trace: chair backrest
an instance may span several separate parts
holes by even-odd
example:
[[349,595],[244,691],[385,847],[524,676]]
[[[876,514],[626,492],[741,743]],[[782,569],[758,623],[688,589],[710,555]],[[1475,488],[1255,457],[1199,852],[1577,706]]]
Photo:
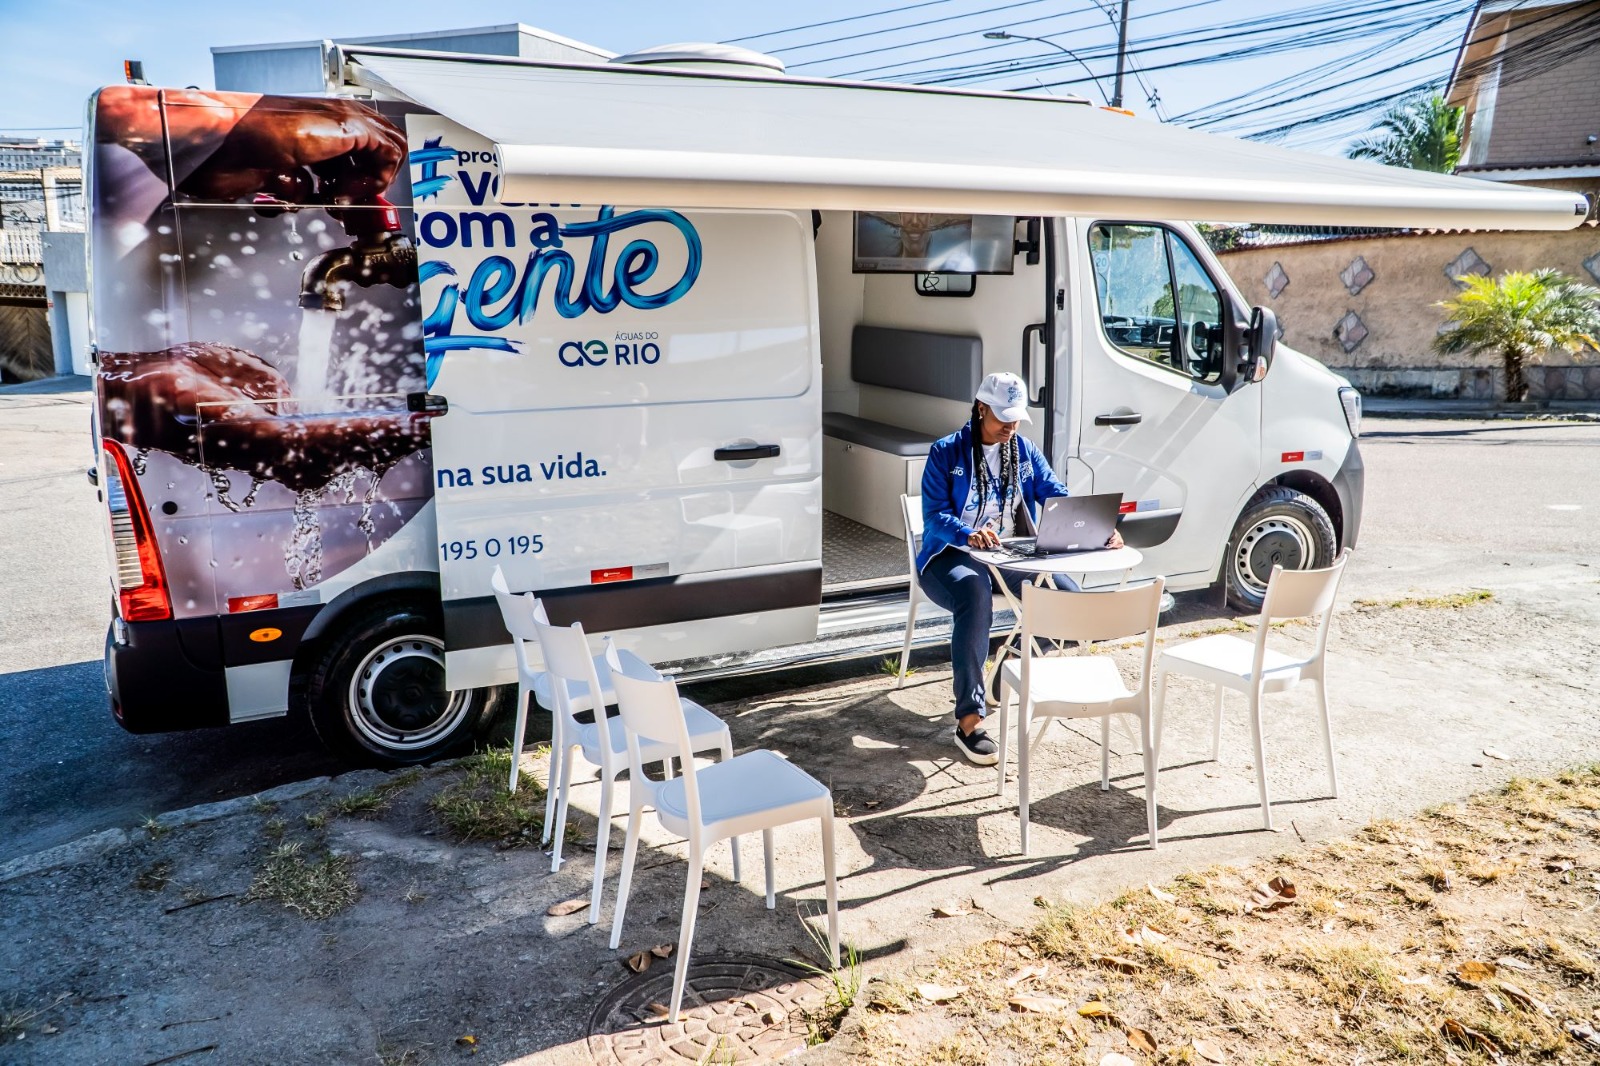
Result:
[[921,498],[901,494],[900,499],[905,531],[905,538],[909,572],[915,578],[915,562],[924,530],[924,523],[921,508]]
[[503,624],[511,636],[519,666],[522,670],[531,672],[532,666],[527,654],[525,642],[538,641],[537,623],[548,622],[543,605],[531,592],[519,595],[510,592],[502,569],[497,565],[491,577],[491,587],[501,613]]
[[1348,547],[1342,550],[1330,566],[1314,570],[1289,571],[1275,566],[1270,576],[1255,639],[1254,676],[1259,677],[1264,660],[1267,636],[1273,620],[1302,618],[1320,615],[1315,660],[1320,660],[1324,655],[1329,637],[1336,595],[1350,551]]
[[626,734],[630,776],[633,781],[645,781],[640,748],[641,742],[654,742],[674,748],[682,769],[688,817],[692,824],[701,824],[701,811],[693,748],[675,679],[658,675],[646,678],[629,672],[618,656],[613,638],[607,636],[604,641],[604,656],[617,697],[617,704]]
[[1275,565],[1270,577],[1261,612],[1264,623],[1273,619],[1288,619],[1322,615],[1332,607],[1349,551],[1346,547],[1329,567],[1313,570],[1285,570]]
[[1144,634],[1143,677],[1147,683],[1151,677],[1164,579],[1158,577],[1149,583],[1131,588],[1091,592],[1059,590],[1029,583],[1022,587],[1023,672],[1025,688],[1036,639],[1067,640],[1091,642],[1115,639]]
[[[546,671],[551,680],[553,693],[557,706],[554,711],[575,723],[570,686],[575,683],[584,683],[591,694],[599,694],[602,689],[581,623],[576,622],[564,627],[550,625],[547,620],[538,620],[535,625]],[[602,701],[596,700],[594,709],[602,767],[605,772],[612,773],[610,744],[605,725],[605,708]]]

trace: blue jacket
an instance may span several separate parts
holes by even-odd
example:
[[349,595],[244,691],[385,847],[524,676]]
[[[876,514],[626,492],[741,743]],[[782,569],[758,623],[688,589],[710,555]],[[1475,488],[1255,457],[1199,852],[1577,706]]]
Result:
[[[970,421],[959,430],[935,442],[931,448],[922,479],[923,541],[915,563],[919,574],[936,554],[952,545],[965,547],[974,530],[961,522],[961,514],[971,493],[972,429]],[[1043,453],[1029,440],[1019,435],[1016,439],[1020,449],[1019,477],[1021,498],[1027,505],[1030,517],[1036,522],[1040,505],[1046,499],[1068,495],[1068,489],[1056,477]]]

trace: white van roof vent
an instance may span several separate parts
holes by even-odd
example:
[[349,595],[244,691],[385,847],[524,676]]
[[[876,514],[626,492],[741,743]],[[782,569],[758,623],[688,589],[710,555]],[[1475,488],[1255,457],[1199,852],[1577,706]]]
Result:
[[786,69],[782,59],[749,49],[727,44],[690,42],[656,46],[613,57],[608,62],[616,64],[661,66],[710,72],[728,72],[731,68],[748,67],[747,73],[783,73]]

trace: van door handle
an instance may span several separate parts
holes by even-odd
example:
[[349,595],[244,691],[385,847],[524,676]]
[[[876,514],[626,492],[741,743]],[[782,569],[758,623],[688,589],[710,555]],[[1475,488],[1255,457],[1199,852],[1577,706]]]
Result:
[[1142,420],[1142,413],[1125,413],[1121,414],[1098,414],[1094,420],[1095,425],[1106,426],[1131,425],[1139,424]]
[[714,452],[714,459],[718,461],[741,461],[779,457],[781,449],[778,444],[749,444],[716,448]]

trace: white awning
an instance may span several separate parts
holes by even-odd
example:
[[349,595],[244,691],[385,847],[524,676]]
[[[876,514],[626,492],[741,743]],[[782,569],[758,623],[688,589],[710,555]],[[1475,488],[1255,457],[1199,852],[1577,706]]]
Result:
[[803,208],[1178,219],[1273,223],[1495,229],[1568,229],[1580,224],[1589,207],[1581,195],[1393,168],[1295,151],[1131,118],[1069,100],[1011,94],[963,92],[773,76],[728,75],[410,54],[347,48],[347,74],[355,83],[426,106],[498,144],[502,198],[508,201],[598,203],[637,206]]

